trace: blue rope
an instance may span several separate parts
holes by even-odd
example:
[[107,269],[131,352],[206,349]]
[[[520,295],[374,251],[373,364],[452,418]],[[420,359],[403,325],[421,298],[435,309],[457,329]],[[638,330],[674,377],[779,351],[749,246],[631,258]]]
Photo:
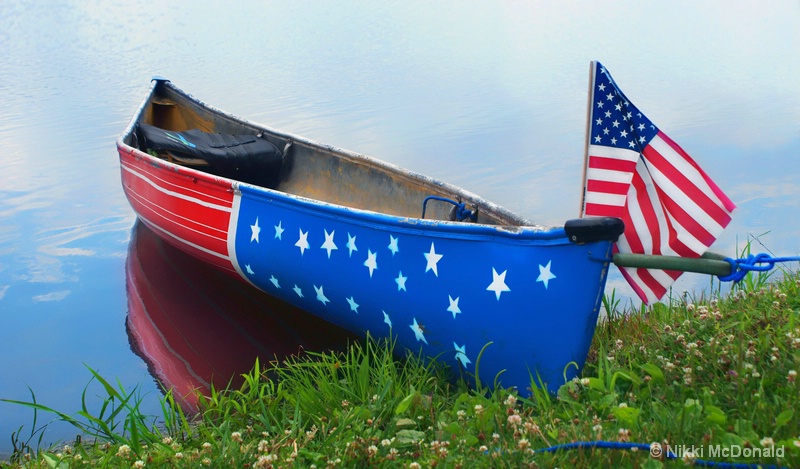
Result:
[[[539,453],[550,453],[562,450],[583,449],[600,449],[629,450],[633,449],[647,451],[649,455],[651,450],[651,445],[642,443],[626,443],[606,441],[592,441],[590,442],[576,442],[552,446],[534,451],[534,454]],[[701,467],[708,467],[726,469],[785,469],[775,465],[769,465],[742,463],[730,463],[709,461],[697,459],[693,461],[693,465]],[[668,450],[662,455],[667,459],[680,459],[674,452]]]
[[469,219],[476,222],[477,216],[473,211],[466,208],[466,203],[462,203],[448,198],[437,196],[429,196],[424,199],[422,209],[422,218],[425,218],[426,207],[429,200],[436,200],[451,203],[456,207],[456,221],[462,221]]
[[800,257],[772,257],[764,252],[753,256],[752,254],[745,258],[734,259],[730,258],[725,259],[731,266],[731,274],[718,277],[720,281],[732,281],[737,284],[740,281],[751,271],[763,272],[771,270],[779,262],[787,262],[800,261]]

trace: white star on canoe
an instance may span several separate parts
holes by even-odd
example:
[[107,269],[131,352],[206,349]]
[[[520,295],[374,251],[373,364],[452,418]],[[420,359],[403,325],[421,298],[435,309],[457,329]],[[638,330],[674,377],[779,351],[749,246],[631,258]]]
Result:
[[282,241],[282,232],[283,234],[284,230],[282,227],[282,221],[279,221],[279,224],[274,226],[275,231],[275,235],[274,238],[281,239]]
[[384,311],[382,311],[384,318],[384,323],[386,323],[391,329],[392,327],[392,322],[388,314]]
[[460,298],[458,297],[454,300],[449,294],[448,296],[450,305],[446,310],[452,313],[454,319],[456,318],[456,314],[458,314],[462,313],[462,312],[459,307],[459,302]]
[[434,274],[438,277],[437,265],[439,261],[444,256],[436,253],[435,250],[434,243],[431,243],[430,253],[423,253],[427,261],[426,269],[425,272],[428,272],[429,270],[433,270]]
[[316,299],[322,303],[327,307],[327,303],[331,301],[325,296],[323,290],[323,286],[318,287],[314,285],[315,286],[313,286],[315,290],[317,295]]
[[245,265],[247,273],[251,275],[253,275],[255,274],[253,270],[252,270],[250,265],[248,264],[246,265]]
[[346,245],[349,251],[349,256],[352,257],[352,252],[358,250],[355,243],[356,240],[356,236],[351,236],[349,232],[348,235],[348,241]]
[[493,273],[493,280],[491,284],[487,287],[487,291],[494,291],[496,295],[497,300],[499,301],[502,292],[510,291],[510,289],[505,283],[505,278],[507,271],[506,269],[502,274],[498,274],[496,270],[492,267]]
[[280,289],[282,287],[280,287],[278,279],[273,275],[272,275],[269,280],[275,287]]
[[250,241],[252,242],[254,241],[258,243],[259,241],[259,236],[261,229],[258,224],[258,217],[257,217],[254,224],[250,226],[252,232]]
[[331,255],[332,250],[338,250],[338,247],[334,244],[334,239],[335,229],[330,234],[324,229],[325,235],[325,241],[320,248],[327,250],[329,260]]
[[540,274],[535,282],[543,282],[546,289],[548,288],[549,280],[556,278],[556,277],[550,270],[552,261],[549,261],[546,266],[539,265]]
[[293,289],[297,295],[301,298],[305,297],[304,296],[300,287],[295,284],[294,288]]
[[350,306],[351,310],[356,312],[356,314],[358,314],[358,310],[359,304],[356,303],[354,299],[355,298],[351,296],[351,297],[346,299]]
[[368,250],[368,256],[366,260],[363,265],[369,268],[370,277],[372,277],[373,273],[377,268],[377,253],[374,253],[370,250]]
[[413,319],[413,324],[409,326],[411,328],[415,335],[417,341],[422,341],[427,344],[427,340],[425,339],[423,330],[422,330],[421,326],[418,325],[416,318]]
[[456,360],[460,361],[463,367],[466,368],[468,364],[472,362],[467,356],[465,350],[466,345],[459,347],[454,341],[454,350],[456,351],[455,358]]
[[296,246],[300,248],[301,256],[304,254],[305,249],[309,249],[311,247],[310,246],[307,239],[308,235],[308,232],[303,232],[301,228],[299,231],[299,238],[295,245]]
[[407,277],[402,276],[402,271],[400,271],[398,276],[395,280],[398,286],[398,291],[402,290],[407,292],[405,284],[407,279]]
[[388,246],[388,249],[392,252],[393,256],[399,251],[398,242],[398,238],[396,238],[390,235],[390,242]]

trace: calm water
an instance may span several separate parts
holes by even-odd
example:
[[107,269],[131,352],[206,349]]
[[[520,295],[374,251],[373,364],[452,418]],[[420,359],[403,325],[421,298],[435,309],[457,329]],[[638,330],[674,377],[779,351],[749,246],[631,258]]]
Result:
[[[144,407],[156,414],[159,393],[145,361],[132,351],[126,328],[129,304],[126,270],[135,218],[122,193],[114,142],[145,93],[152,75],[161,75],[219,108],[327,143],[365,153],[466,188],[542,224],[556,224],[578,215],[583,153],[589,61],[595,59],[607,66],[622,89],[658,126],[690,152],[738,205],[733,222],[714,249],[731,254],[752,236],[760,236],[755,248],[783,255],[800,255],[800,27],[800,5],[796,2],[772,2],[769,8],[742,2],[597,3],[593,2],[507,2],[487,3],[348,2],[345,6],[321,2],[44,2],[4,1],[0,5],[0,365],[0,398],[30,399],[29,386],[39,402],[69,412],[80,408],[80,396],[90,377],[84,363],[129,388],[137,385],[150,396]],[[0,402],[0,453],[10,449],[9,435],[23,425],[30,431],[31,412]],[[676,285],[677,290],[706,288],[709,279],[686,274]],[[48,441],[73,436],[71,429],[56,425],[47,434]],[[630,295],[620,275],[614,274],[608,286]]]

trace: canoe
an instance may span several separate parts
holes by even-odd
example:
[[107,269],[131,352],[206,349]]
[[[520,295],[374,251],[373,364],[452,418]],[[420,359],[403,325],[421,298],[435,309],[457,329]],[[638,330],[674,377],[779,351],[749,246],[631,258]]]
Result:
[[401,349],[436,359],[473,384],[514,387],[524,394],[535,385],[553,391],[580,372],[586,358],[598,318],[614,242],[622,231],[622,222],[615,218],[567,220],[563,226],[543,227],[465,190],[373,158],[256,124],[203,103],[165,79],[157,78],[117,142],[123,190],[139,219],[165,241],[266,293],[359,336],[393,337]]
[[298,354],[303,350],[321,350],[342,349],[344,344],[355,338],[343,330],[243,283],[165,242],[143,224],[135,223],[129,245],[126,266],[126,280],[128,307],[126,330],[131,348],[145,363],[150,373],[163,391],[171,390],[176,400],[186,412],[197,412],[199,395],[209,396],[212,385],[217,391],[230,385],[237,389],[244,382],[242,374],[250,372],[257,358],[263,364]]

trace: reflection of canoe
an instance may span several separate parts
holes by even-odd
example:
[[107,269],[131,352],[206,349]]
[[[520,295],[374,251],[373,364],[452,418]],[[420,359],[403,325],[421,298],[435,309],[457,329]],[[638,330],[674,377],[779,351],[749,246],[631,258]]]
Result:
[[325,324],[319,319],[248,286],[164,242],[145,226],[137,223],[130,243],[126,270],[129,312],[127,326],[132,349],[144,359],[153,375],[165,389],[172,389],[181,404],[189,411],[196,410],[197,398],[194,389],[206,394],[212,384],[218,389],[225,388],[229,382],[238,386],[241,381],[241,374],[250,371],[258,356],[262,363],[296,353],[302,348],[310,350],[325,350],[341,347],[350,336],[342,330]]
[[[118,143],[124,192],[140,219],[165,240],[287,302],[360,335],[395,336],[401,346],[437,358],[472,375],[479,369],[482,383],[498,382],[524,390],[537,374],[552,390],[560,383],[576,375],[585,360],[594,330],[604,287],[612,243],[622,230],[618,220],[605,218],[567,222],[565,227],[543,228],[463,190],[367,157],[261,127],[203,104],[165,80],[157,79]],[[219,156],[227,147],[231,157]]]

